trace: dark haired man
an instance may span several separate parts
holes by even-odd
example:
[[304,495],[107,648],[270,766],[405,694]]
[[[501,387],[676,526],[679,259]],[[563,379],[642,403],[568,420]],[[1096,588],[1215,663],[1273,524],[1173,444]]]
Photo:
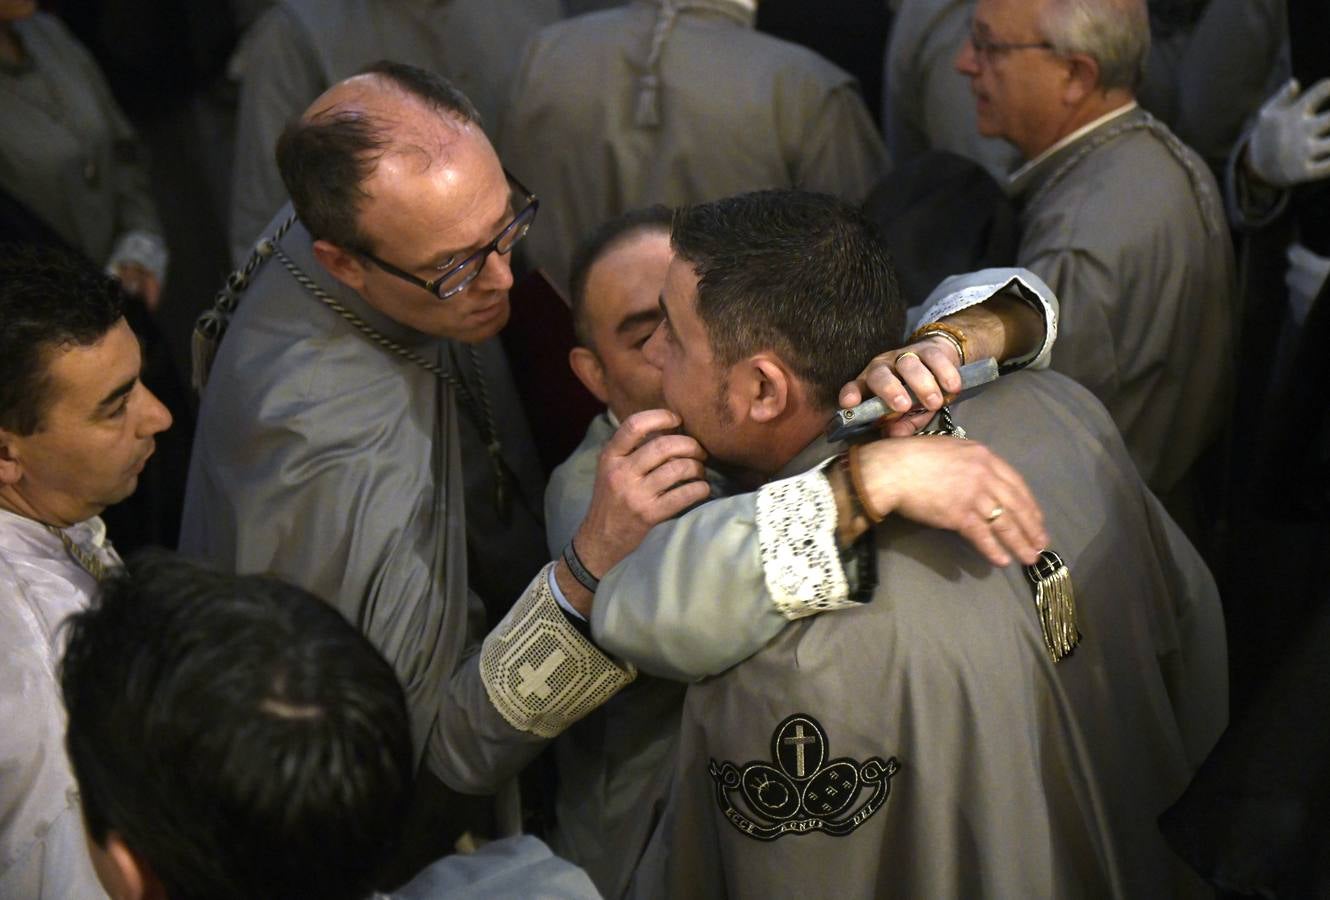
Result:
[[[408,712],[396,674],[361,634],[319,598],[272,577],[220,575],[162,553],[132,559],[127,570],[105,581],[93,606],[72,617],[60,678],[68,719],[66,747],[79,786],[92,863],[108,893],[117,900],[317,897],[321,900],[366,900],[381,883],[382,869],[400,834],[415,772]],[[532,837],[493,844],[469,858],[445,858],[402,889],[402,898],[483,897],[539,890],[542,896],[579,899],[597,896],[583,873],[554,858]]]
[[[560,853],[583,865],[606,897],[622,896],[664,803],[685,681],[718,671],[756,651],[788,621],[765,591],[754,588],[762,582],[762,562],[755,546],[739,543],[725,565],[734,582],[722,588],[713,570],[713,588],[728,599],[724,607],[704,603],[679,617],[686,631],[706,632],[717,656],[691,651],[703,642],[690,638],[670,661],[669,678],[642,678],[560,737],[555,746],[560,775],[553,842]],[[670,211],[656,207],[631,212],[606,222],[579,250],[572,264],[572,314],[580,345],[570,352],[570,365],[591,392],[607,403],[607,411],[591,423],[584,442],[551,476],[546,495],[546,516],[551,553],[558,555],[584,517],[596,482],[598,457],[620,421],[633,412],[661,406],[660,372],[642,350],[661,318],[659,297],[672,256],[669,240]],[[640,590],[629,572],[650,576],[670,568],[648,554],[628,560],[606,579],[628,588],[598,592],[598,602],[637,604],[660,589]],[[969,484],[952,480],[912,484],[916,501],[933,490],[961,509],[969,493],[988,489],[981,478]],[[1037,291],[1027,273],[1012,270],[972,279],[970,299],[982,299],[1020,280],[1028,290]],[[633,646],[634,659],[655,660],[654,636],[661,622],[639,631],[644,642]],[[740,533],[751,516],[747,499],[737,500],[731,534]],[[950,304],[952,312],[962,305],[957,292],[943,293],[929,311],[927,321]],[[708,469],[713,496],[733,495],[737,487]],[[949,322],[964,328],[968,317],[987,315],[982,307],[954,316]],[[1002,348],[983,345],[974,329],[972,353],[1004,353]],[[914,347],[931,359],[936,350],[927,339]],[[692,529],[684,522],[677,531],[686,540]],[[656,527],[674,533],[674,522]],[[956,360],[932,363],[941,369]]]
[[[679,896],[1145,896],[1169,885],[1174,865],[1153,824],[1222,730],[1226,715],[1224,632],[1214,583],[1198,557],[1140,480],[1107,413],[1084,390],[1058,375],[1018,373],[954,407],[955,421],[1013,463],[1044,505],[1049,546],[1062,556],[1070,575],[1050,565],[1037,592],[1018,569],[982,566],[963,543],[892,516],[871,531],[880,577],[870,603],[793,624],[749,660],[688,690],[670,808],[638,875],[640,893]],[[889,260],[861,215],[830,197],[769,191],[684,210],[675,219],[661,324],[645,352],[661,369],[665,400],[712,456],[769,491],[755,508],[760,552],[778,561],[806,541],[811,474],[795,475],[825,461],[830,490],[853,494],[864,484],[855,454],[845,463],[821,431],[845,377],[894,334],[901,311]],[[674,577],[704,590],[708,572],[731,563],[727,537],[699,523],[691,554],[666,559]],[[1042,632],[1036,598],[1046,607],[1069,576],[1081,642],[1065,657],[1067,631]],[[954,474],[914,454],[890,472],[897,486]],[[852,534],[898,508],[870,497],[848,528]],[[952,436],[923,436],[888,442],[903,447],[972,443]],[[595,617],[618,614],[608,593],[597,598]],[[998,495],[988,516],[1000,520],[1009,504]],[[635,555],[650,553],[659,537],[653,532]],[[791,561],[786,578],[811,577]],[[1052,630],[1069,621],[1049,615]]]
[[9,245],[0,256],[0,722],[0,897],[102,897],[86,859],[73,779],[59,744],[65,718],[53,673],[60,654],[59,624],[70,614],[86,607],[101,575],[120,564],[98,513],[134,492],[140,472],[154,448],[153,436],[170,426],[171,415],[140,381],[140,345],[124,318],[121,287],[79,259],[52,251],[39,252]]

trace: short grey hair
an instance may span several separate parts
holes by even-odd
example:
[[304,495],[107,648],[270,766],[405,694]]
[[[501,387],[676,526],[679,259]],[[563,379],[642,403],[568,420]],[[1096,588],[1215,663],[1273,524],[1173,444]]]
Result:
[[1082,54],[1094,58],[1100,66],[1100,88],[1136,90],[1143,79],[1150,43],[1149,17],[1145,0],[1048,0],[1042,11],[1039,23],[1043,36],[1060,55]]

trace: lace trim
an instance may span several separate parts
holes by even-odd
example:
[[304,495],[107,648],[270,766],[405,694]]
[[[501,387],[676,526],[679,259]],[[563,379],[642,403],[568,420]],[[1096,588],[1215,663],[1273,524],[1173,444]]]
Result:
[[[1045,333],[1043,342],[1036,351],[1010,360],[1002,365],[1002,372],[1006,373],[1024,368],[1042,369],[1048,366],[1058,330],[1058,312],[1049,299],[1053,293],[1039,277],[1024,269],[1006,269],[980,270],[967,277],[981,278],[991,273],[993,280],[965,286],[943,294],[929,306],[919,320],[918,326],[922,327],[969,308],[1004,293],[1024,300],[1039,312],[1044,320]],[[933,297],[947,288],[945,280],[934,292]]]
[[837,510],[831,487],[819,469],[766,485],[758,491],[756,503],[756,526],[765,583],[776,609],[788,619],[793,620],[822,612],[858,605],[849,596],[848,585],[836,540]]
[[575,629],[558,606],[548,582],[550,565],[543,569],[499,625],[485,638],[480,655],[480,676],[491,702],[513,728],[547,738],[555,737],[634,680],[637,670],[629,663],[622,669]]

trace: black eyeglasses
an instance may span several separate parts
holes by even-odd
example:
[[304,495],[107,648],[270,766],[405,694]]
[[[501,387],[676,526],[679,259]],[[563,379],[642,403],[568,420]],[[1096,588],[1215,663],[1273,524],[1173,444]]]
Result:
[[441,299],[447,299],[463,291],[480,275],[491,252],[507,255],[529,230],[539,206],[538,198],[505,168],[504,173],[509,182],[512,193],[511,208],[520,210],[492,241],[446,271],[438,277],[428,281],[393,265],[366,251],[360,251],[361,255],[383,271],[428,291]]
[[968,37],[968,42],[975,52],[976,56],[989,65],[995,57],[1009,52],[1021,50],[1038,49],[1053,51],[1055,47],[1047,41],[1026,43],[998,42],[971,32]]

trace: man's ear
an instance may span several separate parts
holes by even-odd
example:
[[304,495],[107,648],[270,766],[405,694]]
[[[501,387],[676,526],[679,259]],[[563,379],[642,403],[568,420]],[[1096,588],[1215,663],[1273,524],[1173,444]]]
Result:
[[1086,54],[1073,54],[1065,58],[1069,65],[1069,74],[1064,90],[1064,96],[1069,106],[1077,106],[1100,89],[1100,67],[1098,61]]
[[582,384],[603,404],[608,404],[608,394],[604,370],[600,361],[593,351],[587,347],[573,347],[569,352],[569,364],[572,370]]
[[0,429],[0,485],[8,485],[17,484],[23,473],[23,469],[19,453],[17,436],[4,429]]
[[777,357],[763,353],[749,358],[744,365],[743,389],[748,406],[747,412],[749,419],[760,424],[775,420],[788,411],[793,400],[793,375]]
[[168,900],[166,890],[145,859],[128,846],[117,832],[108,832],[104,846],[98,846],[89,839],[89,847],[97,875],[111,900]]
[[365,264],[358,256],[330,242],[320,239],[314,241],[312,247],[315,258],[333,277],[360,294],[366,279]]

